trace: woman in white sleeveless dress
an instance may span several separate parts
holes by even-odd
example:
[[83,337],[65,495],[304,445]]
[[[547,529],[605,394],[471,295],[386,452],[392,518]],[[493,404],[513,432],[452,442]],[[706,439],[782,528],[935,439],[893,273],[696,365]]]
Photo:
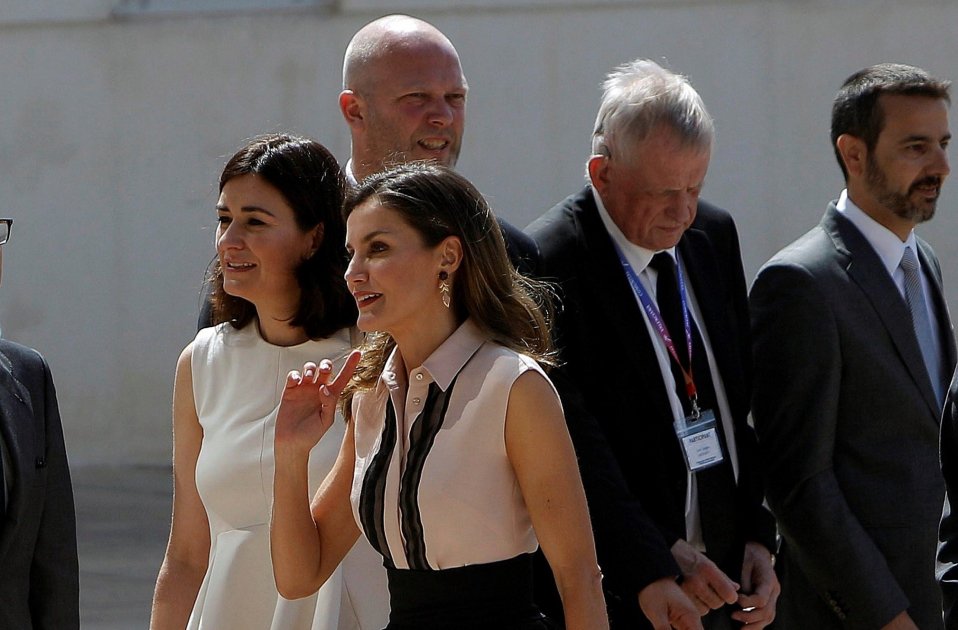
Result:
[[[219,181],[217,259],[211,275],[214,326],[200,331],[178,360],[174,391],[174,503],[170,541],[156,584],[151,629],[228,630],[378,630],[386,624],[388,605],[382,559],[362,540],[333,577],[316,595],[291,601],[277,595],[270,558],[269,523],[274,471],[273,426],[287,372],[315,355],[342,357],[351,350],[350,327],[356,320],[356,307],[343,282],[345,229],[341,213],[345,189],[338,165],[326,149],[314,141],[283,135],[257,137],[229,160]],[[338,447],[331,439],[311,451],[308,462],[310,490],[315,491],[335,461]],[[342,438],[345,429],[341,419],[332,430]]]

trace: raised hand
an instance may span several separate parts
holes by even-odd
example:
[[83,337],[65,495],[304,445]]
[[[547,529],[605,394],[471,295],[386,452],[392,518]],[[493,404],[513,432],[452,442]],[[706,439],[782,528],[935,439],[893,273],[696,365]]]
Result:
[[277,415],[275,431],[276,448],[291,449],[307,452],[320,440],[335,420],[336,408],[340,395],[355,371],[361,357],[359,350],[354,350],[347,358],[340,372],[331,380],[333,366],[331,360],[323,359],[318,365],[307,361],[302,370],[289,372]]

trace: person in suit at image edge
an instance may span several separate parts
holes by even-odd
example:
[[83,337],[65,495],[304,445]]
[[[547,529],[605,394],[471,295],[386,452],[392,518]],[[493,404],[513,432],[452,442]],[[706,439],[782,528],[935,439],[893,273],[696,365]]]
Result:
[[755,379],[753,417],[766,470],[768,501],[783,537],[778,564],[783,586],[778,618],[783,629],[941,629],[941,595],[935,583],[935,549],[944,488],[938,462],[939,421],[945,387],[956,362],[955,337],[942,293],[941,268],[930,246],[915,235],[915,227],[932,218],[943,181],[948,174],[948,85],[918,68],[899,64],[879,64],[852,74],[839,90],[832,105],[831,138],[847,186],[816,227],[774,256],[758,273],[750,294],[753,327]]
[[[2,457],[0,481],[0,628],[21,629],[68,630],[79,628],[79,586],[75,510],[72,487],[55,390],[48,365],[38,351],[0,338],[0,453]],[[11,221],[3,218],[0,222],[0,244],[7,242]],[[2,252],[0,248],[0,270],[2,266]]]

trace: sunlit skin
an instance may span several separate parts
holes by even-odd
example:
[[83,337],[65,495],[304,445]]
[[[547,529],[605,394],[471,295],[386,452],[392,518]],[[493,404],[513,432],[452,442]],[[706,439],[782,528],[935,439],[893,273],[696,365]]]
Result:
[[434,247],[427,247],[420,234],[397,212],[382,206],[373,197],[352,211],[347,220],[347,250],[351,259],[345,275],[347,284],[357,303],[359,314],[357,325],[363,332],[380,331],[388,332],[401,348],[407,368],[414,368],[422,363],[441,342],[453,333],[458,325],[453,310],[443,306],[439,289],[439,273],[446,270],[449,284],[455,282],[454,273],[462,257],[460,240],[452,235]]
[[340,108],[351,129],[353,170],[359,180],[391,164],[414,160],[430,159],[450,167],[455,165],[460,151],[465,119],[467,86],[456,50],[440,32],[426,23],[410,18],[394,18],[381,25],[374,24],[357,34],[354,42],[375,38],[374,52],[349,75],[347,87],[340,96]]
[[322,237],[321,225],[304,232],[296,223],[294,212],[278,190],[254,173],[232,178],[224,185],[216,206],[217,215],[216,250],[223,273],[224,290],[229,294],[249,301],[256,307],[261,333],[271,343],[284,343],[280,338],[270,339],[288,333],[287,322],[296,311],[301,291],[295,275],[296,268],[319,247]]
[[660,126],[643,141],[630,148],[627,156],[621,151],[612,156],[592,156],[588,165],[591,180],[611,218],[630,242],[652,251],[659,251],[674,247],[694,220],[700,193],[707,173],[710,157],[710,148],[684,146],[676,132],[666,126]]
[[884,125],[873,150],[869,152],[862,140],[846,134],[839,137],[837,143],[849,173],[847,185],[850,199],[867,214],[904,240],[916,224],[929,220],[934,214],[942,185],[950,171],[947,150],[951,136],[948,121],[948,106],[944,100],[933,97],[886,94],[879,97],[884,116]]

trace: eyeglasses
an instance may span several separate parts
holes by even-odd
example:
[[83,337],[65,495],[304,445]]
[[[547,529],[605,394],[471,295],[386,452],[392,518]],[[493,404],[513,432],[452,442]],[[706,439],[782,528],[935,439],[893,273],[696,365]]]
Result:
[[0,245],[7,243],[9,239],[11,232],[12,227],[13,219],[9,218],[0,218]]

